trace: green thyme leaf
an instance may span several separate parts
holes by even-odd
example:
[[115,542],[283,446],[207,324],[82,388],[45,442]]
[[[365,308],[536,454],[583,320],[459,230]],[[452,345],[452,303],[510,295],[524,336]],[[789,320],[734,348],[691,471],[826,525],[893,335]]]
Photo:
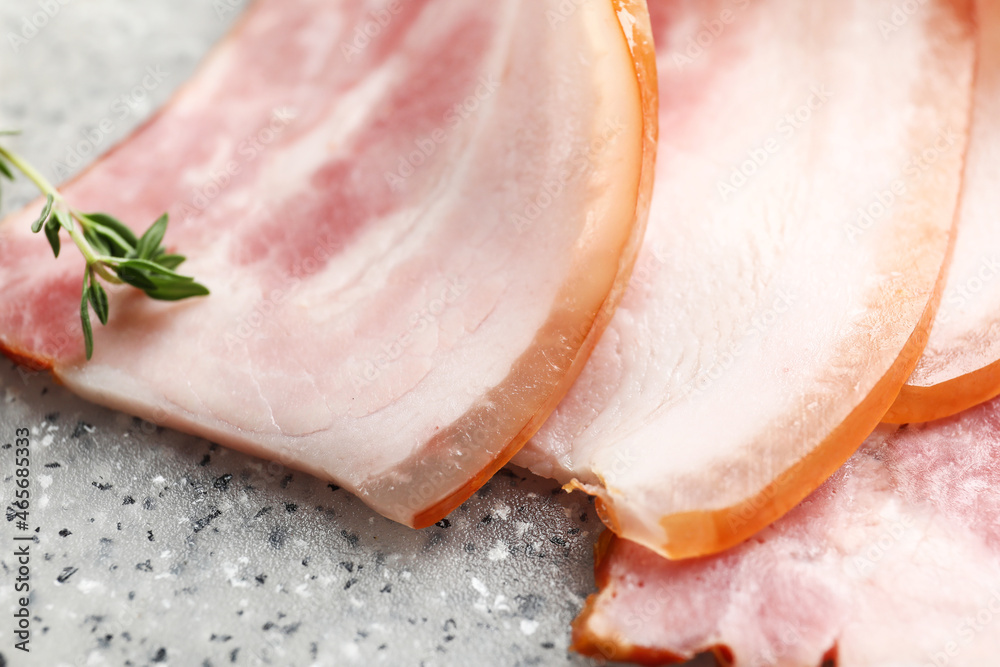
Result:
[[84,337],[86,357],[88,361],[92,358],[93,350],[93,334],[89,312],[89,303],[88,296],[90,284],[90,270],[89,266],[85,273],[83,285],[83,290],[80,308],[80,315],[82,328]]
[[102,325],[106,325],[109,317],[109,305],[107,293],[101,285],[94,280],[89,287],[89,301]]
[[61,210],[56,210],[53,214],[53,219],[57,220],[58,224],[63,228],[70,232],[73,228],[72,216],[67,211]]
[[149,272],[149,274],[167,276],[178,280],[187,281],[193,281],[194,277],[183,276],[155,262],[143,259],[127,259],[122,261],[117,265],[121,268],[127,268],[132,270]]
[[154,289],[150,289],[145,291],[150,298],[163,301],[176,301],[199,296],[208,296],[210,292],[208,288],[196,282],[176,282],[172,284],[159,286]]
[[101,255],[111,255],[111,250],[109,245],[101,235],[92,228],[84,228],[83,234],[88,243]]
[[41,230],[42,226],[46,224],[51,216],[54,202],[54,197],[50,193],[47,197],[46,202],[38,219],[33,223],[31,228],[33,233],[37,233]]
[[89,221],[114,232],[119,237],[134,249],[138,243],[135,233],[126,225],[117,219],[110,215],[105,213],[88,213],[82,215]]
[[[185,256],[168,253],[162,245],[169,219],[166,212],[152,224],[140,238],[125,224],[113,216],[103,212],[83,213],[71,208],[47,179],[17,154],[0,145],[0,178],[13,179],[18,172],[32,182],[47,198],[40,216],[30,227],[34,233],[43,230],[54,255],[58,258],[61,248],[61,231],[65,231],[86,262],[81,294],[80,315],[87,359],[91,360],[94,345],[90,309],[94,311],[102,326],[109,322],[109,297],[99,278],[111,284],[126,284],[141,290],[155,300],[173,301],[209,294],[209,290],[192,278],[173,271],[185,261]],[[18,133],[0,130],[0,137]]]
[[55,257],[58,258],[60,251],[60,226],[58,220],[51,216],[46,223],[44,228],[46,237],[49,243]]
[[171,270],[178,268],[182,263],[186,261],[186,257],[178,254],[161,254],[155,258],[155,262],[161,266]]
[[127,267],[120,267],[115,270],[116,275],[125,283],[144,291],[151,289],[156,289],[156,285],[145,272]]
[[169,219],[167,213],[163,213],[149,228],[139,240],[136,246],[136,256],[140,259],[152,259],[154,255],[159,249],[166,231]]

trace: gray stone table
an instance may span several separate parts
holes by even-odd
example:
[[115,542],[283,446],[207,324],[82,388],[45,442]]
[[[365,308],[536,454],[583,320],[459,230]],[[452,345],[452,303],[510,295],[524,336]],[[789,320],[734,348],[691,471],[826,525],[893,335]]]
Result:
[[[317,479],[83,402],[42,375],[30,375],[0,360],[0,445],[14,442],[15,428],[31,429],[33,498],[29,532],[37,527],[31,565],[32,653],[12,650],[15,522],[0,521],[0,665],[59,667],[65,665],[393,665],[591,665],[597,663],[567,652],[571,621],[593,589],[592,546],[602,528],[587,497],[565,494],[553,483],[505,470],[439,526],[416,532],[382,519],[348,494]],[[5,0],[0,5],[0,128],[21,128],[23,136],[5,139],[55,181],[60,179],[59,163],[75,171],[114,144],[166,100],[243,8],[234,0]],[[3,506],[13,494],[14,451],[0,450]],[[24,205],[35,193],[22,183],[6,189],[2,214]],[[76,160],[68,146],[91,144]]]

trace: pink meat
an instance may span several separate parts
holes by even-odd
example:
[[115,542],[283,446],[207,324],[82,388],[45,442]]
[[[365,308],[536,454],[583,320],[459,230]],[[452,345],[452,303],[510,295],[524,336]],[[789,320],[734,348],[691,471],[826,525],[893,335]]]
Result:
[[672,563],[633,543],[612,539],[598,567],[599,592],[575,626],[577,647],[618,660],[640,659],[653,664],[673,656],[684,658],[713,648],[740,667],[811,667],[834,655],[838,667],[977,667],[996,664],[1000,648],[1000,400],[946,421],[875,433],[843,469],[792,512],[747,543],[718,556]]
[[201,71],[152,122],[62,190],[67,200],[82,211],[104,210],[142,229],[166,209],[172,217],[165,243],[190,258],[182,268],[213,290],[206,298],[165,305],[124,289],[111,293],[111,323],[95,330],[95,358],[85,363],[78,313],[83,262],[70,247],[55,261],[44,239],[28,229],[39,203],[0,226],[0,348],[19,360],[52,370],[65,385],[89,399],[338,481],[388,517],[414,526],[434,522],[474,491],[529,438],[571,383],[612,311],[633,261],[648,205],[656,123],[652,49],[644,2],[604,0],[567,8],[555,0],[482,3],[448,0],[372,3],[359,0],[258,0]]
[[674,559],[708,555],[738,544],[798,504],[845,462],[880,422],[920,358],[941,292],[960,189],[973,94],[975,34],[971,1],[915,0],[909,14],[894,0],[650,0],[661,92],[660,143],[650,224],[634,281],[574,389],[514,462],[597,496],[607,524],[618,534]]

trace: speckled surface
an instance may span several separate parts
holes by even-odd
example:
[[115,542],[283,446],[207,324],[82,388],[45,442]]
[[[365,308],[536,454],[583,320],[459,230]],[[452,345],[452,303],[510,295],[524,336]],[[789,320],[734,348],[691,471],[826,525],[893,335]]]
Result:
[[[42,375],[29,375],[0,361],[0,445],[13,441],[15,427],[30,428],[33,442],[31,528],[38,528],[32,563],[32,654],[12,650],[10,618],[14,609],[12,523],[4,520],[0,548],[0,666],[125,665],[593,665],[593,661],[568,653],[569,624],[593,588],[592,547],[601,527],[587,498],[565,494],[552,483],[505,470],[439,526],[416,532],[384,520],[346,493],[318,480],[80,401]],[[242,3],[231,0],[4,0],[0,7],[0,128],[23,129],[24,136],[6,139],[53,180],[60,181],[104,151],[164,102],[235,18]],[[12,499],[13,450],[0,450],[3,505]],[[3,214],[35,196],[29,186],[5,187]],[[23,22],[43,13],[42,5],[59,8],[33,36]],[[163,81],[150,88],[140,86],[151,67]],[[113,124],[110,134],[92,133],[106,118]]]

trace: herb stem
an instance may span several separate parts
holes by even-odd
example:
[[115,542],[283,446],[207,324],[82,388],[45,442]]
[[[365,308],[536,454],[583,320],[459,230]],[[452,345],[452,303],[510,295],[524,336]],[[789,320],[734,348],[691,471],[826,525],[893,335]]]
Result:
[[39,172],[17,154],[0,145],[0,157],[4,158],[35,184],[38,189],[45,195],[51,195],[55,202],[61,203],[65,201],[62,196],[54,186]]
[[80,251],[84,258],[88,268],[94,271],[102,278],[106,281],[112,284],[123,284],[123,281],[107,269],[106,263],[112,259],[104,256],[98,255],[77,226],[74,214],[71,228],[67,229],[68,234]]
[[[107,213],[84,213],[69,206],[56,187],[19,155],[0,145],[0,176],[14,181],[14,171],[18,171],[32,182],[45,196],[46,201],[40,215],[31,226],[33,234],[43,231],[55,257],[59,257],[61,245],[60,234],[64,230],[83,257],[85,264],[79,314],[84,340],[86,358],[91,360],[94,344],[90,310],[94,311],[101,325],[107,325],[109,320],[109,298],[99,279],[114,285],[127,284],[140,290],[153,299],[168,301],[176,301],[210,294],[208,288],[189,277],[173,271],[186,260],[182,255],[166,253],[163,242],[169,219],[167,213],[162,214],[139,238],[131,228]],[[0,131],[0,137],[12,133]]]

